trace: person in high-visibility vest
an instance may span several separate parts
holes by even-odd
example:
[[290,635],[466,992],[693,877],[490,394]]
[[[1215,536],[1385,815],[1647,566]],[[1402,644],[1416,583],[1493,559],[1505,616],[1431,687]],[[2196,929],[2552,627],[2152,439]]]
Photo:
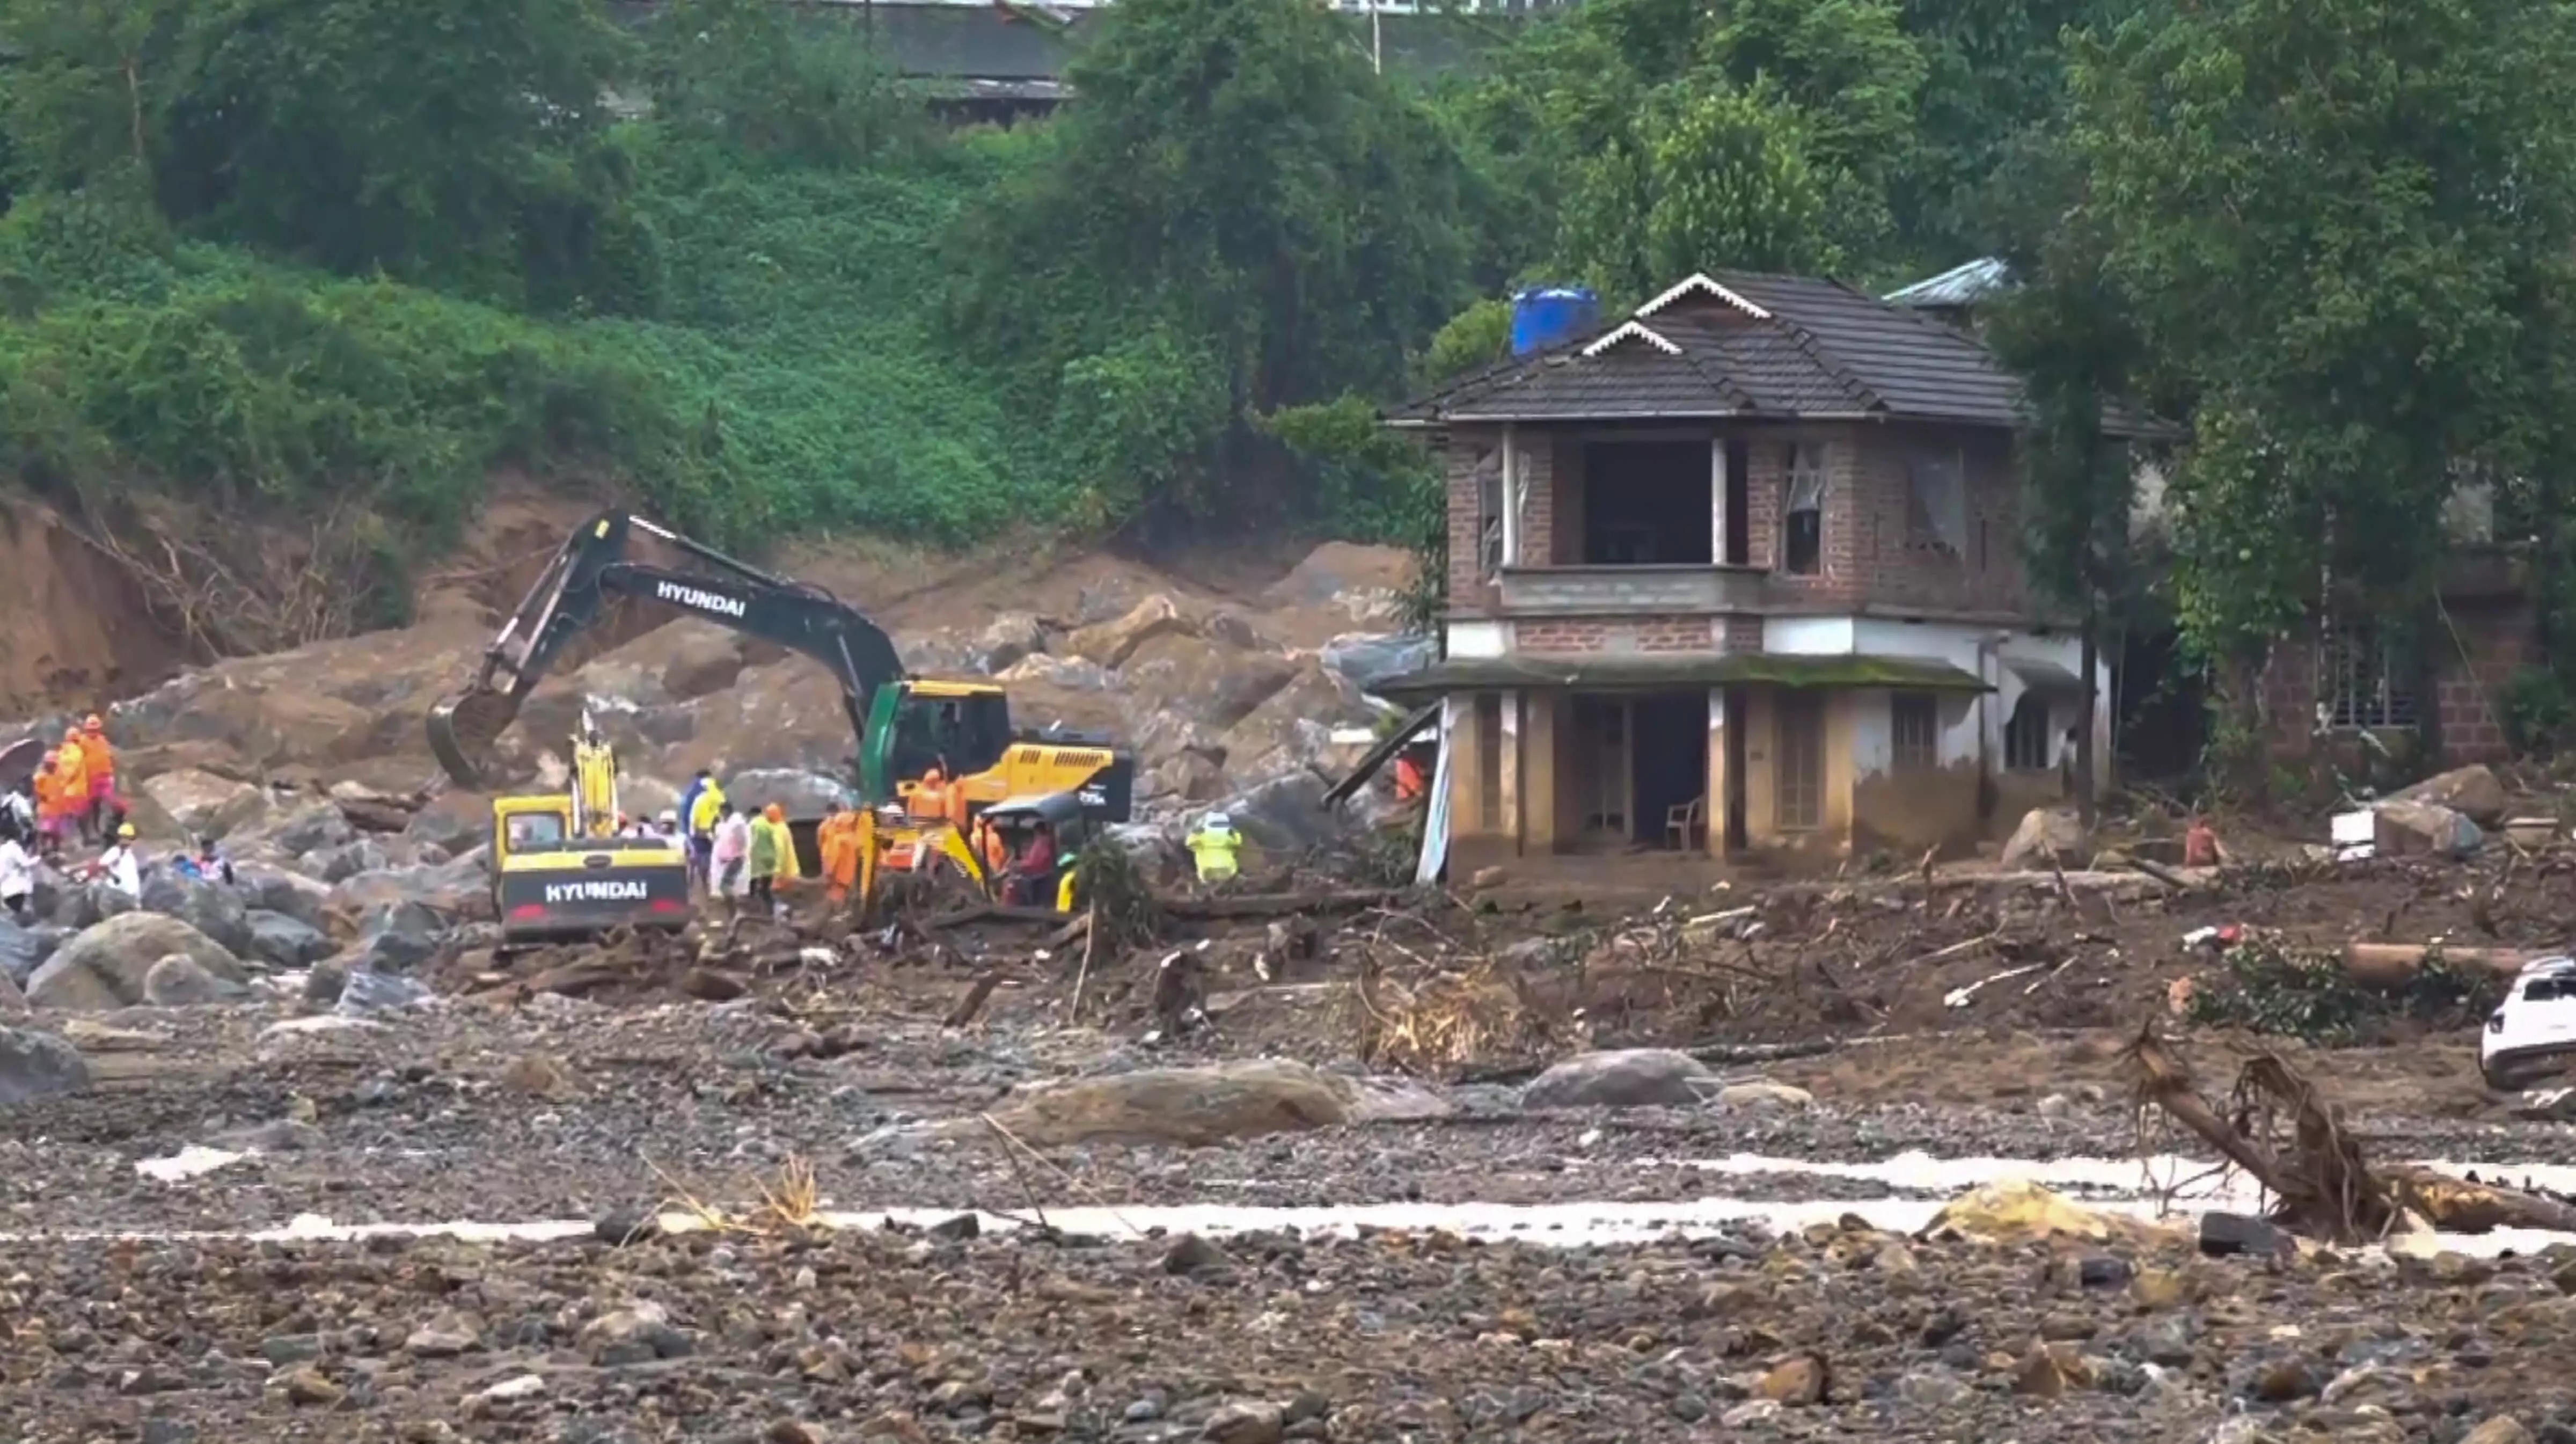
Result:
[[1231,879],[1238,874],[1242,836],[1231,828],[1230,818],[1222,812],[1212,812],[1204,818],[1200,827],[1186,841],[1195,861],[1199,880],[1203,883],[1213,884]]

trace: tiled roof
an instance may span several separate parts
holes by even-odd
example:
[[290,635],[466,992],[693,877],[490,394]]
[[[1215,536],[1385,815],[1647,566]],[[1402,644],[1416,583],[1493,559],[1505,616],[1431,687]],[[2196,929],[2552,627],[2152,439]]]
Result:
[[[1932,420],[2011,428],[2021,423],[2020,386],[1981,342],[1910,308],[1893,305],[1828,280],[1731,272],[1692,278],[1591,337],[1485,368],[1389,413],[1390,421],[1420,425],[1465,421],[1744,417],[1789,419],[1826,416]],[[2123,412],[2113,421],[2115,431],[2154,431]]]

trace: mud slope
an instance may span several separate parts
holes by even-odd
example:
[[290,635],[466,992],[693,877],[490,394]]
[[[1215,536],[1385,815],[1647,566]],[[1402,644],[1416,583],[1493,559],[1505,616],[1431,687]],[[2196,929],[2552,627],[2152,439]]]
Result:
[[0,717],[46,709],[95,707],[166,681],[185,659],[177,642],[153,623],[138,589],[77,537],[56,511],[30,500],[0,497],[0,616],[8,620],[0,629]]

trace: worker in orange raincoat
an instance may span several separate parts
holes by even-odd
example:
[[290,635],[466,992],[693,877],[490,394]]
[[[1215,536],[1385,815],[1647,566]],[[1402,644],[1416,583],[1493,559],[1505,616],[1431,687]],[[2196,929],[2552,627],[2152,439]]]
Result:
[[85,747],[80,729],[74,728],[67,731],[63,744],[55,752],[55,771],[57,790],[57,804],[66,819],[66,835],[76,826],[85,840],[89,837],[90,784]]
[[816,832],[822,872],[827,884],[827,897],[834,906],[842,905],[857,880],[860,861],[860,814],[833,802]]
[[934,765],[927,769],[908,797],[906,811],[908,816],[915,819],[937,819],[949,816],[949,795],[943,768]]
[[69,815],[64,805],[58,751],[46,751],[31,781],[37,807],[37,823],[41,851],[48,856],[58,856],[69,824]]
[[82,725],[79,739],[87,771],[89,787],[86,804],[90,829],[98,837],[104,839],[114,835],[115,814],[123,811],[115,795],[115,762],[113,749],[103,730],[103,718],[97,714],[89,714]]

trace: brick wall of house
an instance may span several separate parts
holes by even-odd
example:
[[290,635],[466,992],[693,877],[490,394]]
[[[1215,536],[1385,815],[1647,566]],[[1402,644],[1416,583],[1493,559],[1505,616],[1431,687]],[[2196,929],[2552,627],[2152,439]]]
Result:
[[1713,619],[1702,616],[1613,616],[1516,621],[1512,625],[1512,645],[1518,651],[1555,654],[1582,653],[1642,654],[1709,652],[1717,649],[1719,634]]
[[[2504,761],[2511,755],[2503,724],[2504,701],[2514,674],[2535,657],[2535,623],[2530,607],[2516,598],[2450,607],[2449,628],[2434,638],[2436,675],[2432,697],[2418,702],[2439,707],[2444,765]],[[2309,626],[2275,644],[2258,682],[2266,747],[2277,758],[2309,757],[2316,743],[2320,656],[2316,630]]]
[[[1880,604],[1966,612],[2022,613],[2031,605],[2020,549],[2020,512],[2009,437],[1984,429],[1897,426],[1856,428],[1858,458],[1852,470],[1854,598]],[[1916,534],[1912,520],[1912,462],[1926,449],[1961,456],[1966,518],[1964,555]]]

